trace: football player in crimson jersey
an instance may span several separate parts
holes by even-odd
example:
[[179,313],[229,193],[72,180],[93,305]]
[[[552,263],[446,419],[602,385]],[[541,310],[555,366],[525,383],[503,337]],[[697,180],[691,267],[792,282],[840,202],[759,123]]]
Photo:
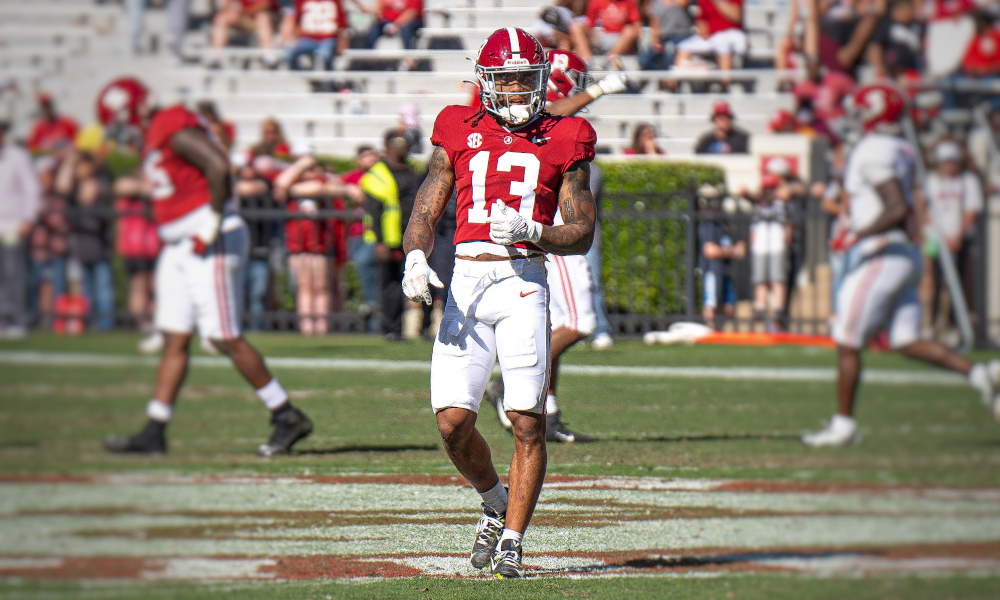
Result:
[[890,345],[906,356],[966,375],[971,386],[980,392],[980,399],[1000,421],[1000,404],[995,394],[1000,381],[1000,361],[977,364],[937,342],[920,339],[921,307],[917,293],[923,269],[921,255],[908,230],[914,184],[915,151],[902,137],[902,120],[907,117],[908,103],[903,92],[892,84],[877,83],[857,88],[850,101],[865,132],[848,157],[843,189],[849,196],[849,224],[831,244],[835,251],[851,250],[850,267],[839,290],[837,315],[831,335],[838,345],[838,409],[827,428],[803,437],[802,441],[809,446],[842,446],[859,441],[853,410],[861,370],[860,351],[872,336],[884,329],[888,332]]
[[[483,497],[483,515],[478,524],[470,562],[478,569],[489,565],[495,577],[523,576],[521,541],[540,493],[546,467],[545,400],[549,368],[549,295],[544,266],[544,254],[583,254],[592,246],[596,209],[589,187],[589,164],[595,153],[595,130],[582,118],[553,116],[543,112],[550,66],[538,41],[521,29],[503,28],[490,35],[480,49],[475,67],[482,107],[448,106],[438,115],[431,140],[433,147],[427,178],[419,191],[404,239],[406,256],[403,289],[409,299],[431,303],[429,285],[442,285],[425,260],[433,247],[434,231],[454,188],[457,192],[456,262],[448,300],[432,354],[431,401],[446,451],[459,471]],[[476,428],[477,411],[497,357],[505,385],[504,406],[512,425],[515,447],[509,473],[509,496],[492,464],[490,448]],[[562,213],[564,225],[552,224],[557,209]]]
[[[556,392],[560,356],[576,343],[594,333],[597,327],[597,317],[594,304],[594,280],[587,257],[579,255],[563,256],[549,254],[546,258],[547,281],[550,290],[551,348],[550,374],[546,398],[546,440],[563,443],[588,442],[593,440],[592,436],[571,431],[561,420],[561,414],[556,399]],[[604,94],[620,93],[626,89],[625,77],[618,73],[610,75],[598,83],[592,83],[586,63],[571,51],[551,50],[546,54],[552,68],[547,85],[547,101],[546,112],[557,115],[572,116]],[[503,406],[504,387],[502,378],[489,382],[484,397],[495,407],[501,426],[510,431],[511,425]],[[591,182],[601,177],[598,166],[591,165]],[[557,223],[562,221],[557,214]]]
[[272,413],[273,436],[257,450],[263,457],[287,452],[295,442],[311,433],[312,423],[306,415],[290,404],[287,393],[267,368],[261,355],[240,333],[239,288],[250,242],[245,222],[236,214],[223,215],[224,205],[230,197],[230,174],[228,157],[211,140],[196,115],[179,105],[155,112],[147,129],[143,150],[145,176],[149,183],[154,218],[164,245],[157,263],[155,324],[165,337],[153,398],[147,404],[148,421],[143,431],[133,436],[108,436],[103,443],[111,452],[156,453],[166,452],[165,429],[171,418],[176,397],[186,375],[191,337],[197,325],[200,335],[228,357]]

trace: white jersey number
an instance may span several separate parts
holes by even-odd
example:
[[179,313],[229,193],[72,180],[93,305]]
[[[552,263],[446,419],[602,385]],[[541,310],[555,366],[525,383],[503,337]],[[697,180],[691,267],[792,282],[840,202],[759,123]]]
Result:
[[146,178],[151,186],[151,199],[155,201],[170,198],[175,194],[175,187],[167,172],[162,166],[162,154],[158,149],[149,154],[143,165],[144,174]]
[[[534,154],[509,151],[501,155],[497,161],[496,170],[500,172],[510,172],[513,167],[524,167],[524,179],[511,181],[509,191],[511,195],[520,197],[519,214],[526,219],[532,219],[536,196],[535,190],[537,186],[540,167],[540,161]],[[469,210],[468,223],[486,223],[489,213],[486,203],[486,178],[489,167],[490,151],[480,151],[470,160],[469,168],[472,173],[472,188],[473,206]]]
[[307,34],[329,35],[337,32],[337,7],[334,2],[330,2],[312,1],[314,2],[305,2],[302,6],[302,14],[300,23],[302,31]]

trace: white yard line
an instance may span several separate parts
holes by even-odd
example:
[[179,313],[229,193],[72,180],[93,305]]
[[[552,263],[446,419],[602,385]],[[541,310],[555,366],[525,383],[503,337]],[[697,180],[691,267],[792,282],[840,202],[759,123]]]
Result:
[[[743,366],[725,367],[659,367],[588,365],[561,365],[561,373],[580,376],[598,376],[736,380],[747,381],[835,382],[836,373],[833,368],[776,368]],[[13,365],[85,367],[110,367],[157,366],[159,357],[86,353],[21,351],[0,351],[0,364]],[[430,361],[414,361],[362,359],[281,357],[267,357],[268,365],[281,369],[394,371],[430,373]],[[959,375],[942,371],[912,370],[866,369],[862,379],[867,383],[890,385],[927,385],[955,387],[967,385],[966,379]],[[198,367],[231,368],[231,363],[225,357],[192,357],[192,364]]]

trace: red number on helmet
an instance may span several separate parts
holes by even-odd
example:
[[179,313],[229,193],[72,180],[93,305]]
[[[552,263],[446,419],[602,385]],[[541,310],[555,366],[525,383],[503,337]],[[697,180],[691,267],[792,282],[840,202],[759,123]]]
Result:
[[489,36],[480,48],[475,70],[480,90],[480,97],[485,110],[512,125],[521,125],[532,119],[544,106],[546,89],[549,73],[549,65],[540,43],[531,35],[519,28],[504,28],[497,30]]
[[551,67],[551,72],[548,83],[547,101],[552,102],[571,96],[586,89],[591,82],[586,63],[575,54],[569,51],[556,49],[548,52],[547,57]]

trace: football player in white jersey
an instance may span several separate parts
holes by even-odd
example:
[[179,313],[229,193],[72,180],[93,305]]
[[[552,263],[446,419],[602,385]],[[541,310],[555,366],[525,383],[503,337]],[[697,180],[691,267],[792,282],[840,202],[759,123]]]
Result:
[[853,248],[854,259],[839,291],[837,317],[832,329],[839,350],[837,396],[838,408],[828,427],[802,437],[803,443],[812,446],[842,446],[860,441],[853,412],[861,368],[860,351],[871,337],[884,329],[888,332],[890,345],[906,356],[966,375],[971,386],[980,392],[981,400],[1000,421],[1000,407],[996,395],[1000,374],[1000,360],[978,365],[939,343],[920,339],[921,306],[918,297],[918,286],[922,271],[922,259],[909,231],[915,168],[915,151],[902,136],[902,122],[908,110],[905,94],[891,84],[877,83],[859,88],[852,95],[853,108],[865,132],[848,159],[844,187],[849,197],[849,225],[831,244],[834,250]]

